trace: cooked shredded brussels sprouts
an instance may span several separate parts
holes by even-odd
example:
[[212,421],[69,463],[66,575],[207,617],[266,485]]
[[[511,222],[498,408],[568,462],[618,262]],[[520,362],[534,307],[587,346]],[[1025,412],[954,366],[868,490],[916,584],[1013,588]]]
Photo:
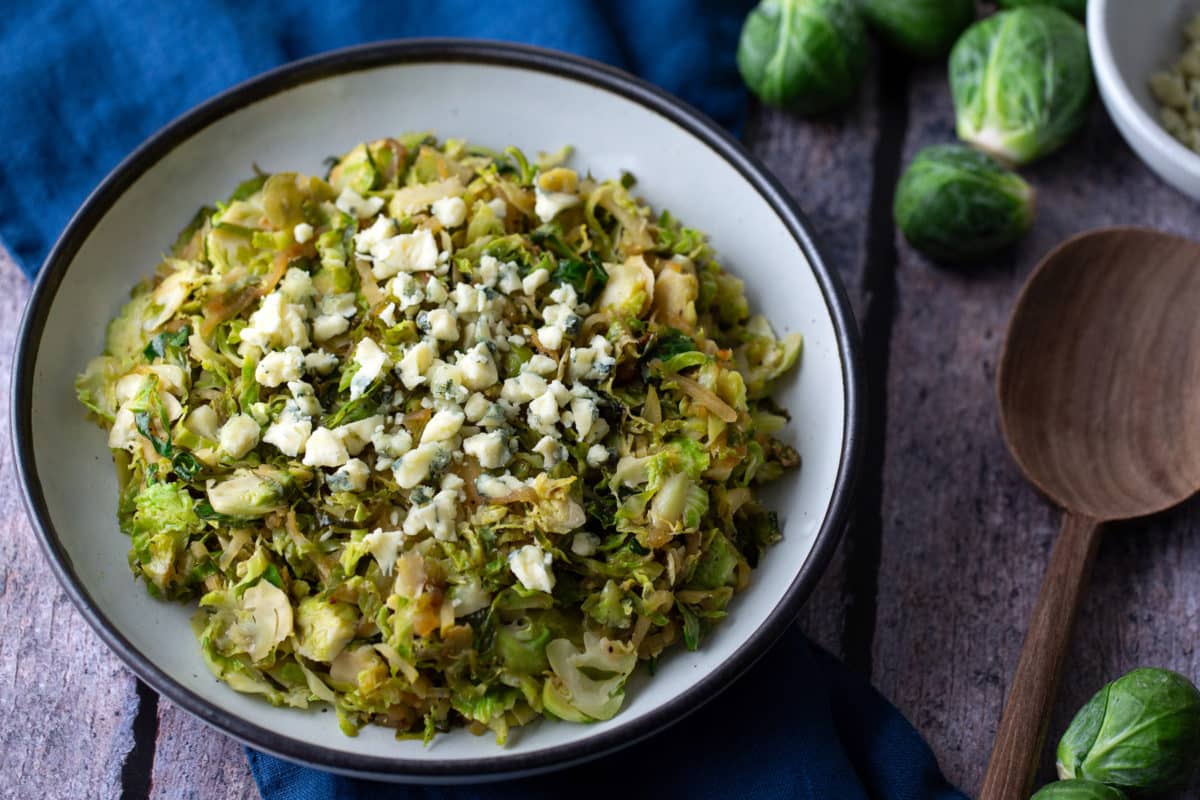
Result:
[[609,719],[620,709],[630,672],[677,642],[695,650],[780,531],[776,516],[756,500],[754,489],[800,463],[796,451],[773,437],[789,419],[768,397],[772,382],[798,361],[800,335],[777,339],[765,319],[751,315],[739,280],[721,270],[702,234],[632,197],[632,176],[601,182],[564,167],[569,151],[531,162],[515,147],[499,153],[458,141],[412,135],[360,145],[334,163],[325,179],[290,173],[256,175],[214,208],[203,208],[107,330],[105,349],[76,381],[79,398],[107,431],[119,478],[118,518],[132,542],[129,563],[154,597],[196,602],[195,628],[206,663],[230,687],[286,705],[332,704],[347,735],[372,722],[426,739],[461,724],[505,742],[509,729],[545,715],[580,722]]

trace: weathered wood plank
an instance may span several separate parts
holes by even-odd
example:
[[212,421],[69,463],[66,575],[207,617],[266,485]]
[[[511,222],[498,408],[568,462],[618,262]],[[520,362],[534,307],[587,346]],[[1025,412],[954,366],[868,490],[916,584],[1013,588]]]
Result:
[[[746,138],[752,150],[784,185],[813,224],[824,254],[841,275],[856,315],[861,319],[866,301],[863,290],[867,256],[868,221],[865,210],[870,204],[873,156],[878,140],[878,119],[875,80],[871,76],[852,111],[820,121],[800,120],[784,112],[759,107]],[[845,616],[850,593],[846,584],[846,542],[840,544],[825,573],[801,615],[801,626],[815,642],[842,657]]]
[[[1195,205],[1161,184],[1131,155],[1098,104],[1083,137],[1025,174],[1039,190],[1039,215],[1034,231],[1012,254],[967,272],[934,267],[901,242],[889,378],[884,504],[885,526],[879,584],[879,621],[874,649],[875,681],[932,743],[948,776],[969,792],[977,790],[1059,516],[1022,481],[999,436],[993,394],[994,370],[1011,305],[1025,276],[1044,253],[1070,234],[1106,224],[1141,223],[1184,233],[1195,218]],[[1200,592],[1200,503],[1149,523],[1120,525],[1106,536],[1073,644],[1044,759],[1048,779],[1053,745],[1076,709],[1104,682],[1137,665],[1169,666],[1196,678],[1200,673],[1198,596]],[[905,149],[906,160],[924,145],[954,140],[953,114],[943,68],[931,67],[915,74],[910,91],[911,118]]]
[[252,777],[241,745],[200,722],[167,701],[159,699],[158,733],[150,797],[154,800],[255,800],[260,796]]
[[9,383],[17,326],[30,287],[6,253],[0,252],[0,376],[0,431],[0,518],[0,631],[0,706],[0,747],[4,763],[0,797],[115,797],[119,795],[122,764],[133,743],[131,728],[137,705],[133,678],[93,633],[64,594],[46,564],[22,507],[9,436]]

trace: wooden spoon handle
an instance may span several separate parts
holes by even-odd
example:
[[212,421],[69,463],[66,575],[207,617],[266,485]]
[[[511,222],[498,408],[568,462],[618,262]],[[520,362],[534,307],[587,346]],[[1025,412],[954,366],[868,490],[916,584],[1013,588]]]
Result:
[[1010,689],[980,794],[979,800],[1026,800],[1034,776],[1081,596],[1099,542],[1097,521],[1067,512],[1053,550]]

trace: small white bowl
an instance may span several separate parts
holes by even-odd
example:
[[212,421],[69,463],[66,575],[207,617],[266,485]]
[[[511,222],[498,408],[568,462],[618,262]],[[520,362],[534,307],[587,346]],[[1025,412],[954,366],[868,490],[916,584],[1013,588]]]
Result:
[[1200,0],[1090,0],[1088,5],[1087,30],[1092,60],[1101,97],[1122,136],[1145,163],[1166,182],[1193,198],[1200,199],[1200,157],[1168,134],[1158,121],[1159,107],[1149,90],[1148,81],[1153,73],[1168,67],[1183,49],[1182,27],[1200,8]]
[[[735,679],[788,627],[828,561],[849,508],[849,492],[862,443],[855,327],[835,272],[819,256],[809,227],[778,183],[725,131],[656,88],[606,66],[552,52],[507,44],[446,40],[382,43],[318,56],[261,76],[198,107],[154,135],[107,178],[72,219],[43,268],[24,320],[13,377],[14,448],[31,518],[57,576],[85,617],[129,667],[167,698],[203,720],[261,750],[340,772],[397,780],[444,782],[509,777],[565,766],[626,746],[687,715]],[[801,367],[776,395],[793,416],[788,435],[804,457],[803,468],[770,488],[764,499],[780,513],[784,538],[760,562],[749,588],[732,602],[729,615],[695,653],[679,649],[663,660],[652,680],[637,674],[619,715],[596,725],[544,722],[521,729],[506,748],[460,730],[439,736],[429,748],[372,726],[353,739],[340,734],[333,714],[276,708],[216,681],[206,668],[188,623],[188,605],[154,601],[130,575],[125,557],[129,544],[116,525],[117,484],[103,433],[86,421],[73,389],[73,378],[102,346],[104,327],[196,208],[224,195],[257,164],[265,169],[321,172],[323,158],[366,140],[414,129],[428,129],[496,148],[514,143],[531,152],[577,146],[577,166],[603,176],[629,168],[638,178],[637,193],[708,233],[723,262],[745,281],[751,302],[783,331],[801,331],[806,339]]]

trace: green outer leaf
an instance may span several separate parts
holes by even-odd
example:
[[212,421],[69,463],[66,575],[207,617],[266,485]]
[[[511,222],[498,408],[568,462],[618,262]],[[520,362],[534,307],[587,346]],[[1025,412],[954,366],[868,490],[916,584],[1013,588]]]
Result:
[[1025,6],[1040,5],[1052,6],[1060,9],[1072,15],[1082,21],[1086,19],[1087,0],[997,0],[997,4],[1002,8],[1009,9]]
[[1147,792],[1159,792],[1186,785],[1200,765],[1200,692],[1186,677],[1167,670],[1145,668],[1131,671],[1105,687],[1081,710],[1060,741],[1057,756],[1060,777],[1084,778],[1121,788]]
[[896,190],[893,211],[896,225],[914,247],[934,259],[948,262],[973,260],[993,253],[1017,240],[1030,228],[1034,216],[1035,192],[1025,181],[990,157],[962,145],[939,145],[924,149],[916,156],[901,178]]
[[1055,782],[1044,787],[1031,797],[1030,800],[1125,800],[1125,795],[1117,789],[1096,782],[1083,780],[1068,780]]
[[864,23],[853,0],[763,0],[746,18],[740,37],[737,58],[739,69],[748,87],[762,100],[771,105],[786,106],[800,113],[817,114],[842,106],[854,96],[866,70],[868,46]]
[[975,0],[862,0],[863,13],[869,23],[895,47],[919,59],[932,60],[947,53],[960,35],[975,19]]
[[1084,122],[1094,87],[1084,26],[1062,11],[1048,6],[1032,6],[996,14],[970,27],[953,48],[948,67],[956,114],[958,137],[1011,163],[1024,164],[1046,155],[1064,144]]

